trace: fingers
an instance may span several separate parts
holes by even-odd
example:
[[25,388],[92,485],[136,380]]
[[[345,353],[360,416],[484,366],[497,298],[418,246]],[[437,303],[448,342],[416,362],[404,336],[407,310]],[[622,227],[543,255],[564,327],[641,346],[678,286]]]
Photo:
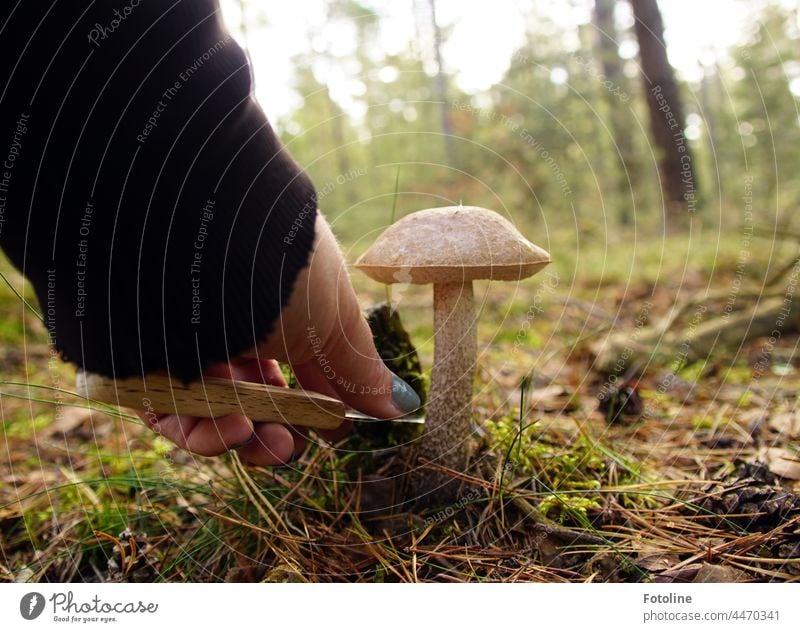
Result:
[[[150,414],[138,413],[139,417],[157,433],[171,441],[178,447],[202,456],[216,456],[235,448],[242,458],[254,464],[269,466],[287,463],[305,446],[306,439],[302,432],[277,424],[257,423],[238,413],[223,416],[216,419],[174,415],[162,415],[155,418]],[[273,360],[248,359],[234,360],[231,364],[215,364],[205,373],[210,376],[273,384],[279,386],[286,386],[286,382],[278,364]]]
[[[237,450],[241,458],[254,465],[271,466],[286,464],[301,454],[307,443],[307,430],[278,424],[259,423],[256,419],[255,434],[252,442],[246,446]],[[251,382],[270,384],[276,386],[286,387],[287,383],[278,363],[274,360],[247,357],[234,360],[231,364],[221,367],[220,371],[229,373],[223,377]]]
[[286,464],[293,460],[298,445],[292,432],[287,426],[271,423],[256,423],[254,440],[247,445],[237,450],[240,457],[249,463],[262,466],[274,466]]
[[272,359],[263,359],[256,357],[239,357],[228,363],[222,363],[211,365],[205,373],[210,376],[259,383],[269,384],[275,386],[286,387],[287,383],[278,363]]
[[292,461],[304,449],[307,440],[303,433],[281,424],[265,423],[253,423],[243,415],[233,414],[215,419],[172,415],[163,415],[154,423],[139,412],[140,417],[150,426],[153,431],[171,441],[178,447],[198,455],[210,457],[220,455],[230,450],[236,450],[245,461],[254,465],[269,466],[283,465]]
[[[317,392],[331,397],[340,398],[338,394],[330,384],[317,364],[313,361],[293,367],[294,374],[298,382],[303,389]],[[327,430],[318,429],[316,432],[328,441],[333,442],[340,440],[348,434],[352,429],[352,422],[346,419],[338,428]]]
[[355,409],[380,418],[398,417],[419,407],[419,399],[408,385],[390,372],[378,355],[369,326],[363,316],[352,288],[347,280],[340,288],[338,312],[340,316],[340,329],[336,330],[327,342],[323,356],[319,355],[315,358],[318,364],[325,360],[329,361],[328,370],[323,372],[330,384],[344,402]]
[[[283,319],[283,330],[302,328],[304,336],[302,347],[298,352],[296,343],[284,345],[293,369],[304,374],[306,381],[302,386],[323,392],[323,383],[349,406],[376,417],[387,418],[398,417],[417,408],[420,401],[407,384],[392,374],[380,358],[372,340],[372,334],[363,316],[338,245],[327,224],[321,220],[317,223],[317,245],[308,267],[306,288],[297,288],[301,292],[305,292],[305,300],[292,298],[289,313]],[[308,364],[316,365],[316,373],[299,367]],[[305,310],[291,307],[296,300]]]
[[254,432],[253,424],[246,416],[239,414],[231,414],[215,419],[173,415],[164,415],[154,422],[149,424],[154,431],[172,442],[179,447],[202,456],[217,456],[231,449],[246,443],[252,439]]

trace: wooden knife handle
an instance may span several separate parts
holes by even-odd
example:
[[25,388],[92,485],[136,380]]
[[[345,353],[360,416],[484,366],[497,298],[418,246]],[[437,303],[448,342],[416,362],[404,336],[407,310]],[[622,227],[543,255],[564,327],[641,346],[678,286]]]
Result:
[[77,392],[86,398],[116,405],[163,414],[177,414],[208,417],[217,417],[232,413],[242,413],[254,421],[279,423],[325,429],[337,428],[345,419],[345,405],[339,400],[314,392],[249,382],[209,377],[186,385],[165,375],[157,374],[116,380],[80,371],[77,378]]

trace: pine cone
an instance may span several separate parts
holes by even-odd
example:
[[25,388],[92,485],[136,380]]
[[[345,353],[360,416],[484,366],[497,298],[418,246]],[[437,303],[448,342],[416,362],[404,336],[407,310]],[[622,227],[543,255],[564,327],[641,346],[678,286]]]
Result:
[[696,504],[701,508],[694,513],[718,516],[715,526],[723,529],[733,523],[749,531],[769,531],[800,514],[800,496],[782,489],[777,483],[776,477],[764,463],[743,463],[734,475],[726,480],[712,483],[703,489],[704,497]]
[[[703,495],[691,507],[687,505],[685,511],[703,518],[703,522],[722,530],[731,531],[734,525],[744,529],[748,532],[765,532],[774,530],[782,525],[787,525],[761,544],[755,553],[762,557],[772,559],[797,559],[800,555],[800,528],[796,523],[790,524],[792,519],[800,515],[800,496],[780,487],[776,477],[763,462],[742,463],[735,474],[723,480],[711,483],[703,489]],[[800,574],[800,563],[786,563],[777,570],[792,574]],[[768,567],[775,568],[774,563],[768,563]],[[763,566],[757,562],[752,562],[756,566]]]

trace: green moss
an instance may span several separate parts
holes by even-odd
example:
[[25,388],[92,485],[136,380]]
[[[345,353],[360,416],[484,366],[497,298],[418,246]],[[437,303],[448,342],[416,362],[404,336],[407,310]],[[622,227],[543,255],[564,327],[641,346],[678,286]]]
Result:
[[714,420],[707,417],[699,416],[693,416],[691,421],[692,427],[696,430],[704,430],[712,428],[714,425]]
[[486,422],[489,448],[504,456],[505,483],[520,477],[529,477],[532,485],[544,495],[539,509],[562,521],[572,511],[586,518],[588,510],[600,510],[602,498],[596,493],[607,473],[606,457],[585,435],[578,435],[571,444],[565,445],[542,432],[536,422],[521,427],[518,419],[511,415],[498,420]]
[[676,372],[683,380],[693,383],[699,381],[703,374],[703,373],[707,366],[707,362],[703,361],[680,365]]
[[[521,423],[518,411],[513,411],[509,416],[485,422],[487,433],[487,448],[503,458],[501,489],[513,483],[517,489],[535,489],[540,495],[539,509],[557,521],[572,521],[585,524],[591,512],[600,512],[603,504],[604,487],[646,482],[647,477],[628,459],[581,429],[570,442],[566,443],[562,434],[552,435],[542,430],[538,422]],[[625,506],[641,505],[654,506],[653,497],[639,491],[631,494],[619,493],[618,499]]]
[[[420,398],[423,410],[426,401],[428,385],[427,378],[423,373],[418,353],[402,323],[399,313],[387,303],[382,303],[369,309],[366,314],[376,348],[382,360],[391,371],[408,383]],[[375,448],[403,445],[416,439],[421,435],[423,428],[420,424],[380,423],[367,421],[354,423],[354,434],[345,449],[367,452],[349,464],[348,472],[354,467],[365,466],[367,471],[371,469],[373,457],[368,452]]]
[[4,317],[0,319],[0,343],[7,344],[19,344],[24,340],[24,332],[22,325],[23,321],[21,319],[13,317]]
[[10,420],[3,422],[4,432],[9,439],[31,437],[35,436],[37,432],[43,431],[52,421],[52,413],[41,413],[31,418],[29,409],[25,407],[15,411]]
[[376,347],[380,356],[389,369],[408,383],[418,395],[423,406],[426,400],[427,386],[423,373],[419,357],[409,335],[404,327],[399,314],[393,307],[385,302],[369,309],[366,314],[367,321],[370,327]]
[[562,494],[552,494],[544,497],[539,505],[539,510],[544,514],[560,522],[564,522],[577,513],[584,521],[588,519],[589,512],[593,512],[600,511],[602,507],[600,496],[586,496],[572,495],[566,496]]
[[749,367],[744,364],[736,364],[727,369],[723,377],[723,383],[730,384],[744,385],[750,383],[752,379],[752,373]]
[[753,396],[752,391],[748,390],[742,393],[739,397],[737,403],[738,406],[743,408],[749,406],[752,400]]

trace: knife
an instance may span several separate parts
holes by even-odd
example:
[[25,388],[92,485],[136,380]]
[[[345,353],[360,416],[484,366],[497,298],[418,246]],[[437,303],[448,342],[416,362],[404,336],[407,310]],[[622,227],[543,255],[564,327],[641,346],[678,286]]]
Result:
[[[254,421],[277,423],[323,429],[336,429],[346,420],[373,422],[385,421],[348,408],[339,400],[316,392],[223,378],[209,377],[187,384],[163,374],[153,374],[143,377],[113,379],[79,370],[76,382],[77,392],[87,399],[160,414],[176,414],[207,417],[218,417],[233,413],[242,413]],[[420,416],[403,416],[390,421],[423,424],[426,420]]]

